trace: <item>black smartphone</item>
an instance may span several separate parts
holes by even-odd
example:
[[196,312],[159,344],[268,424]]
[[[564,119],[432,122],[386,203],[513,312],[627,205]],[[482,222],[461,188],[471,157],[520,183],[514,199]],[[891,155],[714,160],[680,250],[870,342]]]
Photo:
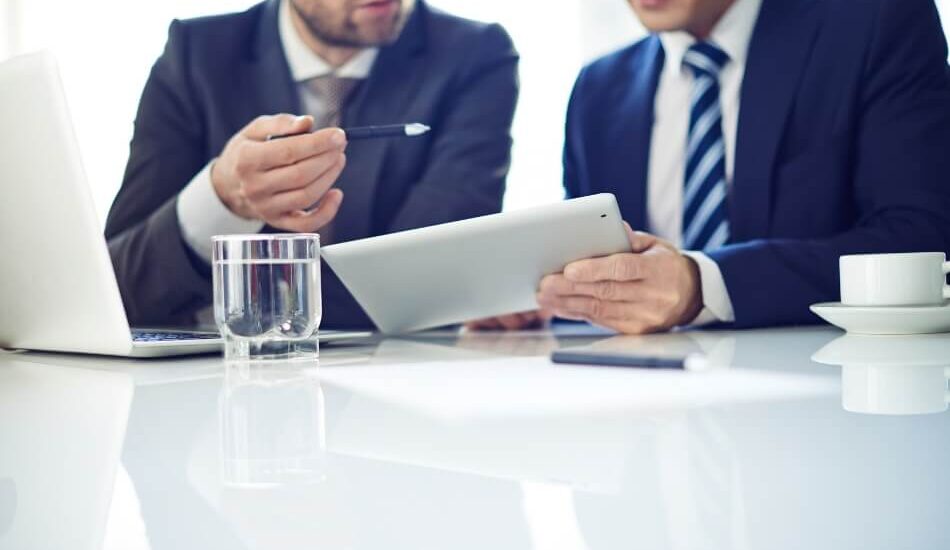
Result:
[[556,350],[551,355],[552,362],[562,364],[571,364],[594,365],[656,369],[670,369],[691,370],[703,360],[703,356],[699,354],[692,354],[681,357],[657,356],[582,348]]

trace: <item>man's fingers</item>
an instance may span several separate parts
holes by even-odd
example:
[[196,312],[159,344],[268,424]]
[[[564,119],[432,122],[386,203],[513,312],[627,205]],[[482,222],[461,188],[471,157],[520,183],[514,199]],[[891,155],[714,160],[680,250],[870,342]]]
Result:
[[624,319],[632,316],[632,311],[638,306],[624,302],[611,302],[585,296],[566,296],[555,298],[539,295],[538,302],[543,309],[553,310],[556,314],[577,315],[589,320],[606,319]]
[[313,133],[306,133],[268,141],[247,141],[242,144],[241,156],[238,162],[238,173],[246,177],[256,173],[294,164],[314,156],[337,151],[342,151],[347,143],[345,134],[340,128],[326,128]]
[[518,330],[530,327],[532,322],[532,316],[519,313],[511,313],[513,314],[498,316],[498,321],[505,330]]
[[561,309],[563,310],[552,310],[552,314],[560,318],[569,320],[578,321],[586,321],[590,322],[589,317],[579,312],[574,312]]
[[307,158],[294,164],[275,168],[257,174],[251,179],[245,181],[242,188],[245,195],[248,199],[257,201],[264,200],[280,193],[305,188],[322,175],[337,166],[346,155],[340,150]]
[[268,136],[290,134],[295,134],[308,131],[312,128],[313,122],[313,117],[308,115],[303,116],[299,116],[283,113],[275,115],[267,115],[259,116],[246,126],[241,132],[246,138],[256,141],[262,141],[266,140]]
[[535,311],[529,311],[509,314],[473,321],[466,323],[466,327],[472,330],[518,330],[539,327],[546,318],[542,317],[542,313]]
[[638,254],[622,253],[605,257],[580,260],[567,265],[564,270],[564,275],[570,282],[625,281],[632,281],[647,278],[649,260]]
[[488,318],[467,322],[464,326],[470,330],[498,330],[502,329],[502,326],[496,318]]
[[529,312],[524,312],[519,314],[522,322],[522,328],[529,329],[541,328],[549,319],[544,317],[540,311],[533,311]]
[[541,294],[554,297],[561,296],[586,296],[609,301],[640,302],[656,298],[656,289],[642,281],[631,281],[623,282],[610,280],[591,283],[577,283],[570,281],[562,275],[550,275],[543,279],[539,288]]
[[302,188],[277,194],[254,205],[264,217],[277,217],[294,211],[307,210],[313,205],[320,201],[324,195],[335,183],[345,166],[345,157],[341,156],[334,165]]
[[663,325],[659,314],[648,305],[617,302],[603,302],[592,298],[578,297],[568,297],[545,304],[539,296],[539,303],[543,303],[543,308],[550,308],[557,316],[568,319],[587,321],[622,333],[637,334],[652,332],[668,328]]
[[298,211],[284,216],[277,221],[274,226],[296,232],[315,232],[328,224],[336,216],[343,198],[343,193],[338,189],[330,189],[323,197],[316,208],[309,212],[302,212]]
[[555,296],[558,295],[571,295],[575,294],[575,283],[569,280],[562,274],[554,274],[543,277],[540,283],[538,290],[539,294],[543,294]]
[[663,328],[638,319],[629,320],[625,319],[602,319],[593,323],[623,334],[643,334],[656,332]]
[[635,231],[632,228],[626,221],[624,224],[631,247],[631,251],[635,253],[640,253],[645,251],[653,246],[657,243],[658,238],[648,233]]

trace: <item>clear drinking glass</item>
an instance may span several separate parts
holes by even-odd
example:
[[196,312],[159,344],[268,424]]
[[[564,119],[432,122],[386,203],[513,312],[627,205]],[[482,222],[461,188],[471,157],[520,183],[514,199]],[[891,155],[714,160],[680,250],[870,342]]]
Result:
[[213,272],[215,320],[225,344],[225,360],[230,361],[298,361],[316,360],[319,352],[318,329],[322,314],[320,275],[320,257],[319,234],[256,234],[252,235],[229,235],[213,237]]

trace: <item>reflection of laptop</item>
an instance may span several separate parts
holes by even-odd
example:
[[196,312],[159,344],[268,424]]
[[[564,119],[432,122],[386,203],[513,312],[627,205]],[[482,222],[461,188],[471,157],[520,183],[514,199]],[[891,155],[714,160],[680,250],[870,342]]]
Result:
[[[0,120],[4,121],[0,141],[0,308],[0,347],[144,357],[215,352],[222,348],[217,333],[152,330],[130,330],[108,251],[86,182],[55,60],[47,52],[15,58],[0,64]],[[366,333],[323,331],[320,336],[321,341],[352,339]]]
[[14,355],[0,354],[0,502],[0,550],[13,550],[52,548],[68,548],[72,550],[96,550],[102,545],[133,394],[132,379],[126,374],[51,366],[22,362]]

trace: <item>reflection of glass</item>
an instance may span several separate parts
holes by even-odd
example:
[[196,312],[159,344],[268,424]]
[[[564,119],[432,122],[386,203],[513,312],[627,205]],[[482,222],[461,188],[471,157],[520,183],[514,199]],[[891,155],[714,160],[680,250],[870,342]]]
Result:
[[223,482],[228,485],[257,487],[320,482],[326,477],[326,440],[324,395],[318,378],[306,369],[245,364],[227,364],[224,384],[219,401],[219,423]]
[[314,360],[318,353],[317,332],[322,314],[320,285],[319,236],[315,234],[263,234],[219,236],[214,237],[213,266],[215,320],[225,342],[225,355],[228,360]]
[[842,405],[845,410],[858,413],[898,415],[935,413],[946,411],[950,400],[947,381],[950,376],[950,340],[944,335],[878,336],[847,334],[831,342],[818,351],[812,358],[817,362],[842,366]]

